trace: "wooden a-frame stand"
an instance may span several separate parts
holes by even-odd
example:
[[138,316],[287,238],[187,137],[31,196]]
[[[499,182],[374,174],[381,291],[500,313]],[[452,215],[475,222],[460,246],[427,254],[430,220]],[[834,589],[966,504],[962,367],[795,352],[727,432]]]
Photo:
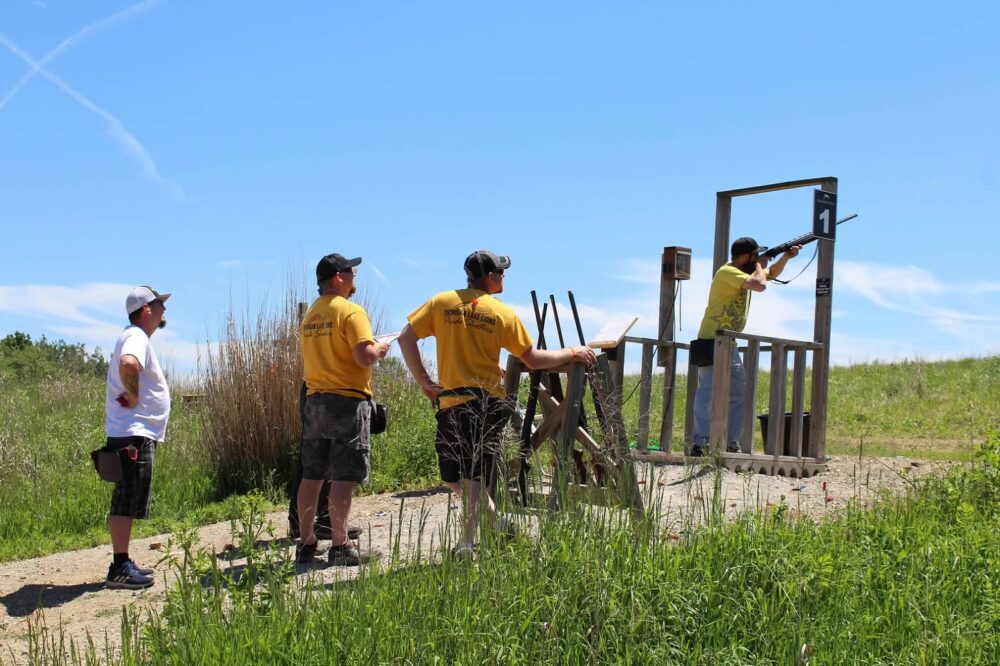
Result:
[[[554,466],[552,490],[547,499],[548,509],[566,509],[581,502],[597,505],[623,507],[639,517],[643,511],[643,504],[621,416],[620,406],[613,403],[620,390],[615,381],[606,354],[599,354],[590,378],[590,384],[603,438],[603,446],[592,437],[582,418],[588,373],[584,365],[578,362],[547,370],[528,373],[531,380],[525,418],[532,418],[537,407],[541,407],[542,419],[532,430],[528,441],[522,441],[518,457],[510,464],[510,471],[518,477],[518,496],[523,505],[529,505],[535,499],[527,489],[525,478],[530,459],[546,441],[552,442]],[[516,401],[522,375],[528,371],[518,358],[510,356],[506,368],[505,391],[509,400]],[[580,454],[574,449],[577,442],[589,453],[595,473],[587,476]],[[522,417],[515,413],[512,424],[520,430],[523,425]],[[562,375],[566,377],[565,395],[562,389]]]

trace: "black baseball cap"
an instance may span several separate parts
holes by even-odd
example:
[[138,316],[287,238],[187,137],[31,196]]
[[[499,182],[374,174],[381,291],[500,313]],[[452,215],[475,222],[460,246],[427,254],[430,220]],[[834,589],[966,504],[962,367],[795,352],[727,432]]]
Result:
[[511,264],[510,256],[499,256],[493,252],[488,250],[478,250],[467,256],[464,265],[464,269],[469,279],[481,279],[491,272],[495,272],[509,268]]
[[731,256],[734,257],[747,253],[761,254],[769,248],[765,247],[759,246],[755,239],[751,237],[741,237],[733,242],[731,248]]
[[362,258],[358,257],[357,258],[349,259],[338,253],[334,253],[325,256],[320,260],[316,268],[317,283],[322,283],[332,278],[338,273],[347,272],[362,263]]

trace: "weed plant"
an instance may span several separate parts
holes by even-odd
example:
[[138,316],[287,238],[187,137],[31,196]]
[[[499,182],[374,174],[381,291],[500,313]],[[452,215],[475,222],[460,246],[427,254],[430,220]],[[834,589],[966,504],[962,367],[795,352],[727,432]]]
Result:
[[[928,477],[904,497],[889,497],[869,510],[853,507],[829,520],[791,519],[785,505],[745,513],[732,523],[719,520],[723,507],[707,511],[708,523],[679,535],[666,533],[654,519],[632,524],[604,513],[564,513],[542,519],[534,536],[485,545],[477,562],[420,557],[408,562],[392,560],[383,576],[368,567],[355,580],[317,588],[306,575],[303,584],[289,584],[288,562],[267,551],[254,554],[256,586],[251,591],[245,569],[228,571],[192,564],[198,560],[188,552],[180,565],[184,580],[171,592],[161,615],[123,617],[124,649],[111,663],[324,664],[330,663],[503,664],[635,663],[640,664],[995,664],[1000,656],[1000,436],[994,433],[978,454],[975,465],[954,468],[945,478]],[[259,528],[248,527],[244,541],[258,543]],[[73,657],[63,644],[64,661],[84,661],[86,653]],[[260,515],[248,510],[246,524],[253,525]],[[53,642],[47,653],[57,654],[61,647]]]

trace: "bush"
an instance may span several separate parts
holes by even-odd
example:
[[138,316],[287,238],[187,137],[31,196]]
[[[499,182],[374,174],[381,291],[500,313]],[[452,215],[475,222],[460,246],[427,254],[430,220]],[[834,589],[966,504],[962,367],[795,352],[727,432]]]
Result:
[[31,336],[18,330],[0,340],[0,378],[19,380],[62,378],[68,375],[96,377],[105,377],[109,365],[100,348],[88,354],[82,344],[69,344],[63,341],[51,342],[44,336],[39,341],[32,341]]

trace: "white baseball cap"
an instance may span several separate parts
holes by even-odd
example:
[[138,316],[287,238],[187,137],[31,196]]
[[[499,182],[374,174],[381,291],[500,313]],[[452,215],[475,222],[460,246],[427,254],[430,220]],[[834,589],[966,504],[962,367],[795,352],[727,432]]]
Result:
[[169,293],[161,294],[148,286],[140,286],[132,289],[128,295],[126,301],[126,312],[130,315],[138,310],[143,306],[148,304],[155,300],[164,302],[172,295]]

